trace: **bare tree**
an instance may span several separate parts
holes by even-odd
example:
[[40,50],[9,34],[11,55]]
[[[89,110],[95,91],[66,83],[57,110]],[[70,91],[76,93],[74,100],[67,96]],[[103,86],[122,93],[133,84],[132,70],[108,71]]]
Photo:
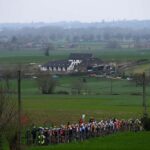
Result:
[[[133,74],[132,79],[133,77],[133,82],[135,82],[137,88],[137,86],[142,86],[143,84],[143,77],[142,73],[135,73],[137,74]],[[145,79],[146,83],[144,84],[148,85],[150,82],[150,80],[148,76],[146,76]]]
[[57,83],[55,79],[53,79],[52,75],[47,72],[39,72],[37,78],[37,84],[39,89],[41,90],[42,94],[52,94],[56,86],[56,82]]
[[[0,88],[0,143],[3,143],[3,138],[4,138],[8,141],[10,150],[16,150],[17,148],[17,115],[16,104],[13,99],[12,99],[10,95],[9,96],[1,86]],[[2,145],[0,145],[0,149],[3,149]]]
[[49,56],[50,55],[50,51],[56,50],[55,49],[55,48],[53,44],[51,42],[45,49],[45,56]]
[[2,72],[3,80],[5,83],[6,90],[9,91],[10,89],[10,85],[11,87],[10,81],[12,77],[12,71],[10,70],[5,70]]
[[45,50],[45,56],[49,56],[49,49],[50,51],[49,47],[46,47]]
[[77,93],[79,96],[84,88],[84,84],[82,80],[78,79],[78,80],[73,81],[72,86],[72,93]]

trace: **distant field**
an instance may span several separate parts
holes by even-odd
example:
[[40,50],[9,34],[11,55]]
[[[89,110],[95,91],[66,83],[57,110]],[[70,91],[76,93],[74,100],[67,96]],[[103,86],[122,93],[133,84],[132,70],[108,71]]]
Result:
[[45,55],[44,57],[44,52],[38,51],[40,50],[35,51],[31,50],[32,51],[12,51],[14,52],[8,51],[2,52],[1,50],[0,55],[0,63],[9,65],[10,64],[20,64],[37,63],[45,63],[50,60],[61,59],[63,59],[67,57],[67,54],[58,52],[59,53],[55,52],[51,53],[51,55],[47,57]]
[[81,43],[77,48],[70,49],[66,48],[59,48],[54,51],[51,51],[49,57],[44,56],[44,51],[40,50],[36,50],[30,49],[32,50],[8,51],[0,51],[0,63],[7,64],[9,64],[14,63],[12,64],[19,63],[28,63],[32,62],[41,63],[47,62],[49,60],[61,59],[65,59],[68,58],[69,54],[73,52],[84,52],[93,53],[95,57],[101,58],[102,60],[113,61],[130,61],[144,59],[150,59],[150,50],[145,50],[141,49],[139,50],[131,48],[132,49],[127,48],[115,49],[107,49],[101,46],[100,46],[96,43],[88,43],[90,44],[84,43],[85,44]]
[[[76,81],[81,80],[84,78],[86,79],[86,83],[83,84],[83,86],[89,90],[92,94],[110,94],[111,88],[111,81],[110,79],[100,78],[84,77],[84,76],[79,77],[75,77],[63,76],[58,79],[58,82],[61,84],[56,87],[57,92],[58,91],[63,90],[70,92],[71,92],[72,84],[74,80],[74,82]],[[115,94],[128,94],[141,93],[142,87],[138,86],[138,87],[135,86],[135,82],[131,81],[127,81],[126,79],[119,80],[121,79],[112,79],[112,93]],[[147,93],[149,93],[150,91],[149,85],[147,88]]]
[[49,146],[33,146],[26,149],[28,150],[81,150],[99,150],[97,149],[104,150],[149,150],[150,144],[149,140],[150,138],[150,133],[148,132],[143,132],[135,133],[131,132],[133,133],[120,133],[103,137],[91,139],[83,142],[72,143],[68,144],[64,144]]
[[[92,77],[82,76],[58,76],[57,80],[56,78],[57,84],[54,93],[56,93],[60,91],[65,91],[69,93],[67,94],[72,94],[71,90],[75,81],[81,81],[82,83],[83,78],[86,79],[86,82],[81,84],[83,85],[82,86],[81,95],[84,95],[88,94],[86,91],[87,89],[89,93],[91,95],[110,95],[111,93],[111,80],[109,79]],[[140,86],[136,86],[135,82],[133,81],[128,81],[125,79],[112,79],[112,94],[117,95],[138,95],[142,94],[142,87]],[[24,95],[34,95],[40,92],[38,88],[37,83],[35,79],[23,79],[22,82],[22,90]],[[16,80],[14,80],[10,83],[13,88],[16,88]],[[149,95],[150,91],[150,88],[149,84],[146,88],[147,95]]]
[[[78,53],[76,52],[83,53],[92,53],[94,56],[99,58],[105,61],[114,62],[118,62],[116,63],[122,62],[135,61],[145,59],[150,60],[150,50],[148,49],[141,49],[127,48],[113,49],[109,49],[105,48],[105,46],[96,42],[83,42],[85,43],[80,43],[77,47],[73,48],[63,48],[58,46],[56,50],[54,51],[50,51],[50,55],[48,56],[44,56],[44,50],[34,49],[27,49],[16,51],[18,50],[8,51],[0,51],[0,67],[3,66],[10,68],[14,66],[12,65],[17,65],[21,64],[24,65],[28,65],[31,63],[36,63],[36,65],[41,64],[43,64],[51,60],[59,60],[66,59],[69,57],[70,53]],[[132,67],[125,71],[129,74],[136,72],[141,72],[146,71],[144,72],[149,72],[150,68],[150,63],[146,63],[148,64],[139,65],[134,67]]]

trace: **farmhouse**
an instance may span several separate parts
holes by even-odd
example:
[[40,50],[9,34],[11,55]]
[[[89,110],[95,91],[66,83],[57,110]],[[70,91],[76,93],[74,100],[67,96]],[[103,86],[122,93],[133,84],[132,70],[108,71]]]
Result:
[[49,61],[49,62],[43,65],[42,65],[40,69],[43,71],[49,71],[57,73],[63,73],[80,72],[90,72],[94,71],[104,73],[111,72],[113,68],[112,65],[106,63],[101,60],[101,59],[93,57],[94,56],[90,53],[71,53],[68,59],[66,60]]
[[80,66],[78,65],[81,64],[84,60],[88,60],[92,58],[93,55],[89,53],[71,53],[68,59],[68,60],[51,61],[50,61],[47,63],[41,66],[41,70],[43,71],[47,71],[48,70],[54,72],[69,72],[78,71],[74,69],[78,67],[76,66]]

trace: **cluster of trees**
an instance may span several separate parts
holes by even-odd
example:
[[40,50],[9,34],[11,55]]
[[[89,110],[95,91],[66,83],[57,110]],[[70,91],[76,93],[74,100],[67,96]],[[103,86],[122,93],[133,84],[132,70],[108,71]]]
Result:
[[[110,42],[107,47],[118,47],[118,43],[117,45],[116,42],[129,42],[130,44],[134,44],[135,47],[144,48],[149,48],[150,46],[149,42],[150,40],[150,31],[147,25],[145,28],[144,23],[143,24],[139,29],[135,26],[123,26],[123,22],[120,26],[116,23],[115,22],[114,25],[109,24],[98,26],[97,24],[93,24],[86,26],[81,25],[76,28],[76,27],[69,28],[67,24],[65,25],[67,26],[56,26],[54,23],[55,27],[50,25],[37,28],[26,28],[11,30],[6,29],[2,31],[1,30],[0,41],[0,49],[19,49],[24,47],[27,48],[38,48],[40,49],[46,46],[46,48],[48,43],[61,41],[62,42],[74,42],[72,43],[81,42]],[[115,46],[113,45],[116,44]],[[109,46],[112,45],[114,46]]]
[[149,40],[150,38],[150,30],[147,28],[136,30],[129,28],[118,28],[120,27],[110,28],[107,27],[103,28],[98,28],[94,27],[90,28],[77,28],[66,29],[58,27],[41,27],[43,28],[36,29],[32,28],[34,29],[27,28],[20,30],[16,31],[16,30],[5,31],[1,32],[0,41],[4,40],[4,38],[11,42],[17,42],[21,44],[22,42],[25,43],[29,42],[44,43],[42,42],[46,43],[50,41],[66,41],[70,42],[87,41],[107,41],[113,39],[120,40],[118,41],[125,40]]

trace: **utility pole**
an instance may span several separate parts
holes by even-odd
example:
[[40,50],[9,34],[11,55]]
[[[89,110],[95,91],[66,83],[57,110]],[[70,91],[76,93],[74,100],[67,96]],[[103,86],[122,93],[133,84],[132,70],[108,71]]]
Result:
[[21,70],[18,70],[18,150],[21,150]]
[[142,82],[143,86],[142,84],[143,88],[143,95],[142,93],[143,104],[144,110],[143,115],[146,116],[147,116],[147,112],[146,99],[146,82],[145,77],[146,79],[145,74],[145,72],[143,72],[142,77]]

